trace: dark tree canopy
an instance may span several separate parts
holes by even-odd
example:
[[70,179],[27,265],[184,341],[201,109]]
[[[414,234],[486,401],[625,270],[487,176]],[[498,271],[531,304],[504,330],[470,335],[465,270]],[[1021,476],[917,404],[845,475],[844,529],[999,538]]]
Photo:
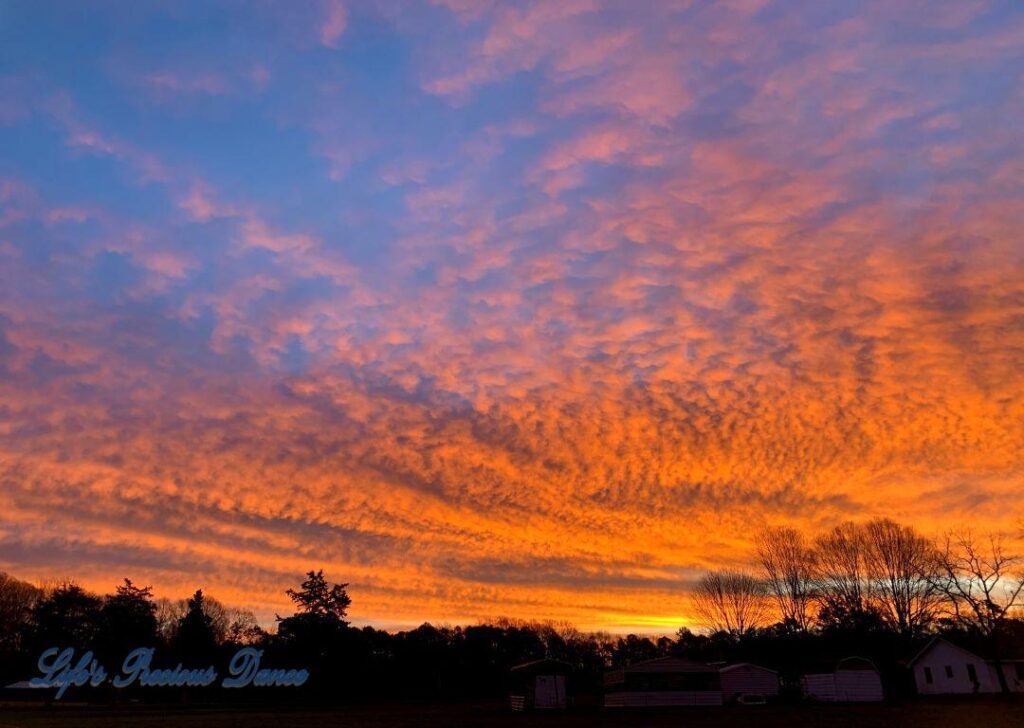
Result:
[[345,649],[344,645],[352,637],[345,617],[351,601],[346,591],[347,584],[329,584],[324,576],[323,570],[307,572],[307,577],[298,590],[289,588],[286,592],[298,609],[292,616],[283,618],[278,616],[278,637],[294,646],[300,646],[309,654],[317,655],[322,662],[327,663],[326,654],[331,650]]
[[[497,698],[506,692],[512,666],[548,657],[571,665],[574,691],[600,693],[605,671],[670,654],[705,663],[750,662],[776,670],[795,699],[800,675],[851,655],[865,656],[879,667],[887,693],[900,697],[912,689],[906,661],[936,634],[996,661],[1024,654],[1024,620],[1020,619],[1024,588],[1024,558],[1010,552],[999,537],[949,536],[943,549],[911,528],[885,520],[843,524],[813,540],[783,528],[763,533],[757,545],[761,574],[728,571],[710,572],[692,594],[705,599],[700,633],[683,628],[672,638],[582,632],[569,624],[501,618],[490,623],[451,627],[427,624],[399,633],[350,626],[346,619],[351,602],[345,583],[329,583],[322,570],[309,571],[299,587],[285,591],[296,609],[289,617],[278,617],[278,631],[264,631],[252,613],[217,601],[199,590],[188,599],[153,599],[151,589],[127,581],[102,599],[71,583],[44,591],[10,578],[0,578],[0,611],[19,634],[0,643],[0,680],[17,681],[34,672],[40,649],[58,646],[94,650],[107,665],[116,666],[130,648],[154,646],[156,667],[217,665],[222,670],[241,645],[255,645],[267,666],[307,669],[311,678],[298,694],[324,700],[380,698]],[[281,694],[255,691],[244,698],[277,699]],[[210,691],[202,699],[229,699],[223,691]],[[155,691],[154,699],[166,699],[168,692]]]
[[158,628],[156,616],[156,604],[153,599],[151,587],[137,587],[126,577],[123,585],[116,587],[114,594],[104,598],[99,617],[99,650],[115,665],[131,650],[140,647],[154,647],[158,639]]
[[175,646],[180,656],[194,661],[198,664],[204,664],[216,654],[218,640],[213,621],[205,606],[205,600],[202,590],[197,590],[187,603],[187,610],[179,622],[175,636]]
[[0,571],[0,651],[16,650],[20,647],[22,634],[30,623],[33,607],[41,597],[41,591],[32,585]]
[[87,592],[72,581],[59,586],[38,602],[32,609],[32,646],[37,650],[56,646],[63,647],[70,646],[80,650],[91,649],[95,642],[99,631],[101,599],[95,595]]
[[334,620],[346,624],[345,617],[351,600],[346,591],[348,583],[329,585],[323,574],[323,570],[307,572],[307,578],[301,585],[299,590],[289,589],[285,591],[298,608],[297,614],[311,615],[328,620]]

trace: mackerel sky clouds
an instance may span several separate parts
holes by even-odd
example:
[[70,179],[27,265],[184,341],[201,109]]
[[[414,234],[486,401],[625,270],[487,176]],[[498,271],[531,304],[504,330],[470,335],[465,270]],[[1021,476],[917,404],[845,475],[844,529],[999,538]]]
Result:
[[809,529],[886,514],[930,532],[965,523],[1010,530],[1021,518],[1024,490],[1024,7],[1014,0],[831,2],[311,2],[0,2],[0,567],[24,578],[71,576],[105,590],[126,576],[177,597],[198,586],[269,617],[302,572],[313,567],[350,584],[355,619],[386,625],[502,616],[556,618],[607,629],[674,629],[687,619],[684,590],[702,567],[746,562],[754,529],[769,522]]

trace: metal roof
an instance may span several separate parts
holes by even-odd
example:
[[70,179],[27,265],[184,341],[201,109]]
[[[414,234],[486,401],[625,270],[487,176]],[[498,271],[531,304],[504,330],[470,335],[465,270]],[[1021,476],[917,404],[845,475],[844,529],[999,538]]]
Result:
[[743,662],[744,663],[737,663],[724,666],[720,668],[719,672],[726,672],[741,668],[748,667],[775,674],[779,672],[756,664]]
[[[932,638],[908,663],[908,665],[913,665],[926,655],[934,647],[939,643],[944,643],[959,651],[963,652],[985,662],[992,662],[993,658],[988,654],[980,654],[976,649],[972,649],[958,642],[955,638],[951,639],[947,636],[939,635]],[[1001,658],[1002,662],[1014,663],[1024,661],[1024,657],[1014,655]]]
[[717,669],[706,664],[682,658],[672,657],[663,657],[626,666],[621,670],[627,673],[684,673],[717,672]]
[[520,664],[510,668],[512,672],[521,671],[528,671],[543,668],[556,668],[561,671],[569,671],[573,668],[569,664],[561,661],[549,658],[544,658]]

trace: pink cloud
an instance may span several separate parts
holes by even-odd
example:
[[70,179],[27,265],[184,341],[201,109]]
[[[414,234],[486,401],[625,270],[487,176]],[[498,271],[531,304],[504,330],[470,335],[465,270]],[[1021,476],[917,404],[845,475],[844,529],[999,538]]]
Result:
[[343,0],[326,0],[323,7],[323,15],[319,30],[320,43],[328,48],[338,48],[338,43],[347,26],[348,17],[346,7]]
[[220,217],[230,217],[237,214],[237,210],[233,206],[220,203],[215,200],[212,191],[206,184],[196,182],[191,185],[188,192],[178,200],[178,205],[182,210],[186,211],[191,219],[200,222],[205,222]]

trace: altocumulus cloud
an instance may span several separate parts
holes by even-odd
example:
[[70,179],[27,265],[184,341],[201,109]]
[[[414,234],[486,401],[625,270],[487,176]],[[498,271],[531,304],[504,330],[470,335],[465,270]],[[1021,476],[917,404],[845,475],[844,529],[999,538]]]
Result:
[[[1024,438],[1024,139],[1024,14],[1014,2],[826,2],[800,8],[766,1],[717,3],[437,3],[343,2],[208,9],[153,5],[129,14],[62,7],[13,7],[1,33],[11,59],[0,82],[0,567],[28,576],[76,575],[99,589],[128,574],[173,595],[199,584],[270,616],[297,575],[314,565],[353,585],[355,617],[392,623],[512,615],[572,619],[585,626],[624,627],[685,615],[684,589],[699,568],[748,560],[751,532],[768,521],[808,529],[884,513],[935,531],[966,520],[1004,530],[1021,514]],[[86,36],[101,52],[80,58],[81,44],[53,40]]]

